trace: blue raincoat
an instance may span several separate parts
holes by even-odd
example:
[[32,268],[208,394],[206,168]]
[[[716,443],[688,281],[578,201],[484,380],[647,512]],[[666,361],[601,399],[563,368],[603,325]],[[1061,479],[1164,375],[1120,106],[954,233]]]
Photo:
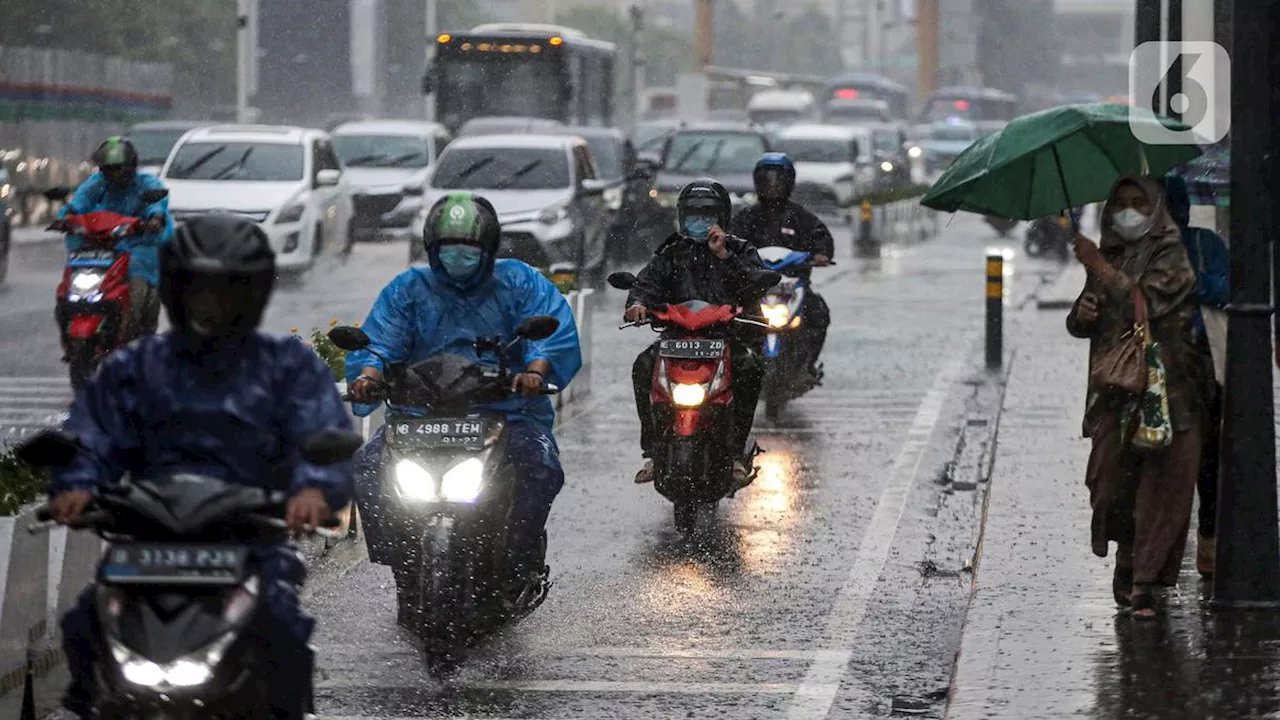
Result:
[[[1209,229],[1189,226],[1191,201],[1188,185],[1182,177],[1173,175],[1165,178],[1166,193],[1171,216],[1181,229],[1181,239],[1197,278],[1197,299],[1200,306],[1223,308],[1230,302],[1229,267],[1229,252],[1225,242],[1218,234]],[[1195,329],[1198,337],[1205,337],[1205,328],[1201,312],[1197,310]]]
[[[144,205],[141,196],[145,191],[165,189],[164,185],[156,176],[146,173],[137,173],[135,180],[128,188],[115,188],[110,186],[101,172],[96,172],[81,184],[59,214],[60,219],[69,214],[84,214],[96,211],[109,211],[146,220],[158,216],[165,219],[165,229],[158,235],[137,235],[122,239],[121,246],[130,253],[129,277],[143,280],[153,286],[159,286],[159,248],[170,240],[174,230],[174,222],[169,212],[167,197],[152,205]],[[66,235],[66,247],[68,251],[79,249],[83,241],[78,236]]]
[[[555,333],[542,341],[521,341],[509,354],[508,363],[515,371],[540,358],[551,365],[545,382],[565,388],[582,365],[577,328],[570,307],[558,289],[535,269],[517,260],[497,260],[492,275],[476,288],[461,290],[443,280],[429,267],[414,267],[401,273],[382,291],[362,327],[372,340],[370,348],[391,362],[410,365],[442,353],[453,353],[477,360],[473,344],[478,338],[497,335],[510,342],[521,322],[534,315],[552,315],[561,322]],[[487,407],[507,414],[510,420],[535,422],[550,430],[554,421],[554,408],[549,398],[512,395],[510,400]],[[382,368],[382,362],[368,350],[347,355],[346,374],[348,382],[354,381],[364,367]],[[357,415],[368,415],[376,406],[356,405]]]

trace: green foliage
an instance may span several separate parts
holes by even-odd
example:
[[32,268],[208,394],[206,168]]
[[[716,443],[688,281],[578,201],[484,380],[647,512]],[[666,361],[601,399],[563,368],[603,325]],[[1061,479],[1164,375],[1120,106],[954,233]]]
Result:
[[49,483],[48,471],[34,468],[18,460],[14,454],[13,449],[0,454],[0,516],[13,515],[24,505],[41,497],[46,493]]
[[[309,336],[309,342],[304,343],[314,351],[328,367],[333,375],[335,382],[342,382],[345,378],[346,351],[335,345],[328,337],[325,330],[313,328]],[[330,328],[338,324],[337,319],[330,321]],[[293,328],[290,333],[298,335],[298,328]]]
[[552,273],[549,269],[543,268],[538,269],[544,276],[554,284],[561,293],[566,295],[579,289],[578,277],[576,273],[572,272],[566,272]]

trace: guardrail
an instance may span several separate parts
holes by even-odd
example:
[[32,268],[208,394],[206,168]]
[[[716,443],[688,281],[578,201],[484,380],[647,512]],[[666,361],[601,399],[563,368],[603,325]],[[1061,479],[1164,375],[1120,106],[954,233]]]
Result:
[[852,252],[853,257],[878,257],[883,245],[909,245],[925,241],[939,233],[941,225],[939,213],[920,205],[917,196],[875,204],[872,198],[864,199],[854,218]]

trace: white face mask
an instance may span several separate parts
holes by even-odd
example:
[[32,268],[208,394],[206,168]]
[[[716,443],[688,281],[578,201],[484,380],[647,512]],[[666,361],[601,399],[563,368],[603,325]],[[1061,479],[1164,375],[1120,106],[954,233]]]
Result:
[[1113,214],[1111,218],[1113,227],[1120,236],[1127,240],[1135,240],[1141,238],[1147,231],[1150,217],[1130,208]]

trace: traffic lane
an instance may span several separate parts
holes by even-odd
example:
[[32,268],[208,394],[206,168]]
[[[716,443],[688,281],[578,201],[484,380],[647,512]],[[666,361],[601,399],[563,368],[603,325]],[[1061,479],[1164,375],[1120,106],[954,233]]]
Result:
[[[963,227],[940,240],[818,273],[835,321],[827,348],[827,383],[798,402],[773,425],[758,419],[761,476],[690,540],[673,532],[670,503],[630,480],[640,462],[630,382],[630,363],[653,335],[616,329],[623,294],[605,293],[595,319],[593,400],[557,431],[568,480],[551,516],[549,561],[555,586],[545,605],[524,622],[478,649],[456,677],[441,683],[424,672],[411,637],[396,627],[391,572],[363,561],[314,585],[308,604],[319,620],[316,642],[320,657],[319,706],[323,715],[337,717],[405,717],[467,713],[529,717],[608,717],[673,716],[779,717],[801,704],[802,716],[823,717],[835,701],[863,693],[846,675],[854,638],[873,599],[869,591],[889,555],[901,515],[909,525],[929,517],[900,468],[922,464],[928,439],[959,420],[954,402],[943,402],[955,380],[956,359],[970,346],[983,308],[983,236]],[[949,645],[912,650],[953,659],[955,649]],[[876,618],[903,633],[912,626],[906,617]],[[882,675],[877,694],[893,690]],[[869,567],[865,577],[851,577],[852,569]],[[800,701],[819,696],[816,709]]]

